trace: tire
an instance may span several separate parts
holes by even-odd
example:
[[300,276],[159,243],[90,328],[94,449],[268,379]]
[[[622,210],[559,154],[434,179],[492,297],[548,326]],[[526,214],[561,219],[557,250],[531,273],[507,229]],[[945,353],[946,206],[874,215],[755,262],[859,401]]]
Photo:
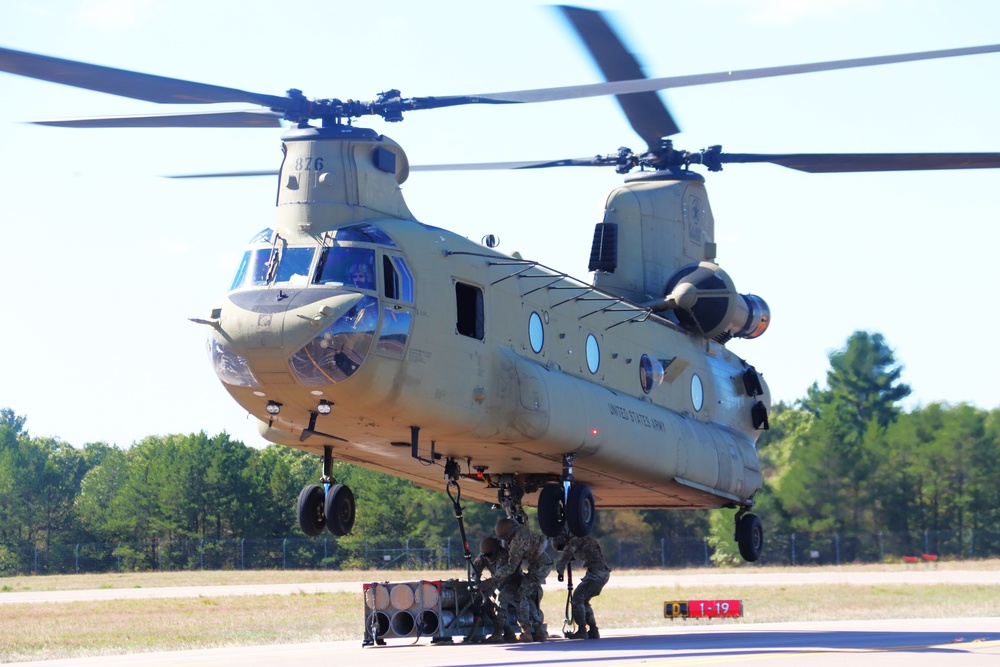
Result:
[[301,490],[298,500],[298,507],[297,511],[299,523],[302,532],[311,537],[320,535],[325,527],[326,521],[324,513],[324,493],[323,488],[317,485],[307,485]]
[[736,527],[736,536],[741,556],[748,562],[756,562],[762,554],[764,544],[762,522],[757,515],[749,513],[742,516]]
[[337,537],[349,534],[353,527],[355,520],[356,507],[354,494],[348,486],[341,484],[335,484],[329,490],[326,496],[324,505],[327,529]]
[[581,484],[575,484],[570,487],[566,507],[566,522],[572,535],[585,536],[591,532],[596,519],[596,512],[594,496],[588,486]]
[[557,484],[549,484],[542,487],[538,501],[538,522],[541,532],[548,537],[556,537],[562,533],[565,523],[565,506],[563,485]]

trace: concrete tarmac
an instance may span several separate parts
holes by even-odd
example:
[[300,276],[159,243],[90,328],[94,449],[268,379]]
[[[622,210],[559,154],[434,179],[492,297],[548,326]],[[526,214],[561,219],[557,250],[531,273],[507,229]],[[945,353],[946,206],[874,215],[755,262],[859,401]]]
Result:
[[[953,619],[924,619],[753,624],[690,625],[681,620],[667,627],[642,630],[603,630],[600,641],[555,639],[542,643],[497,645],[474,644],[432,645],[429,639],[387,639],[385,646],[362,647],[360,639],[353,641],[158,652],[13,663],[38,667],[112,667],[137,665],[146,667],[203,666],[277,667],[334,661],[340,666],[393,663],[413,667],[507,667],[512,664],[542,667],[596,667],[740,664],[800,664],[808,660],[809,667],[889,665],[910,667],[1000,665],[1000,617]],[[804,568],[801,572],[774,572],[760,571],[714,574],[659,574],[613,577],[609,587],[680,587],[704,585],[913,584],[954,583],[996,585],[1000,595],[1000,572],[923,569],[869,572],[810,571]],[[322,592],[360,592],[360,582],[218,586],[68,591],[8,592],[0,594],[0,604],[41,604],[93,600],[240,595],[274,595]],[[565,589],[552,578],[546,589],[556,591]]]
[[995,666],[1000,664],[1000,618],[897,620],[695,626],[602,632],[601,640],[554,639],[543,643],[495,645],[476,644],[432,645],[429,640],[388,639],[385,646],[362,647],[360,641],[350,641],[143,653],[8,664],[42,667],[164,667],[197,666],[284,667],[295,664],[325,664],[335,661],[338,666],[395,664],[410,667],[507,667],[514,665],[545,667],[676,667],[686,665],[774,664],[789,665],[808,663],[809,667],[899,665],[907,667]]

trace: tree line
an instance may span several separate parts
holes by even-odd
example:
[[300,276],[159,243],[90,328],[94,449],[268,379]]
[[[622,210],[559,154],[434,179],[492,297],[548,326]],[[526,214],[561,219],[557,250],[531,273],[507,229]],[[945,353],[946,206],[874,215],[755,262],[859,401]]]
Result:
[[[757,445],[766,480],[755,509],[765,520],[766,536],[837,535],[838,561],[885,557],[858,536],[887,532],[902,536],[891,551],[921,552],[929,530],[945,542],[935,546],[955,554],[1000,555],[1000,409],[988,411],[966,405],[930,404],[904,413],[899,404],[910,392],[890,347],[879,333],[855,332],[831,357],[824,388],[815,383],[799,402],[773,405],[769,425]],[[57,438],[30,437],[25,417],[6,407],[0,411],[0,575],[25,570],[25,548],[51,548],[52,544],[118,542],[147,545],[182,540],[266,539],[300,535],[295,506],[299,490],[319,477],[319,457],[283,446],[250,447],[224,433],[150,436],[125,449],[99,442],[74,446]],[[329,565],[340,568],[359,564],[361,550],[405,544],[438,547],[458,535],[454,506],[443,493],[338,461],[333,476],[356,491],[358,517],[352,534],[336,539],[337,549]],[[733,512],[618,511],[600,512],[594,534],[606,544],[654,545],[669,540],[705,540],[719,564],[734,561]],[[468,502],[463,503],[465,527],[474,553],[480,538],[491,533],[499,513],[488,504]]]

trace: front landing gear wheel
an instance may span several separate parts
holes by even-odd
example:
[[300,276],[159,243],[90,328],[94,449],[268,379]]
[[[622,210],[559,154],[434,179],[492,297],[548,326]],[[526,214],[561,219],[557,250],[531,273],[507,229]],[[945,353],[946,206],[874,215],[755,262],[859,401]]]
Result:
[[319,536],[326,524],[326,519],[324,513],[324,493],[323,488],[317,485],[307,485],[301,490],[298,500],[298,518],[301,530],[308,536]]
[[556,537],[562,533],[565,523],[565,512],[564,489],[561,484],[546,484],[540,491],[538,502],[538,521],[541,532],[548,537]]
[[336,536],[343,536],[349,534],[355,522],[355,500],[354,495],[350,488],[342,484],[336,484],[331,487],[326,495],[324,506],[327,528]]
[[736,540],[742,557],[749,562],[755,562],[760,558],[763,548],[763,531],[761,519],[756,514],[748,513],[741,516],[736,522]]
[[594,496],[589,487],[583,484],[574,484],[570,487],[566,505],[566,522],[571,533],[577,536],[585,536],[590,533],[596,519],[596,512]]

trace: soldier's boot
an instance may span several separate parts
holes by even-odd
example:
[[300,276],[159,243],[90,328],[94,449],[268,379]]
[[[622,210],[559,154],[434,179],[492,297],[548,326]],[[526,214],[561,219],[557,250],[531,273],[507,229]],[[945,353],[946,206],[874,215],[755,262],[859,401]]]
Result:
[[547,640],[548,636],[544,626],[538,626],[533,632],[534,641],[539,642],[543,642]]
[[485,639],[485,643],[502,643],[505,641],[502,623],[494,622],[493,631],[491,635]]
[[574,632],[570,633],[565,633],[566,638],[571,639],[582,639],[587,638],[587,632],[585,622],[585,615],[581,613],[573,612],[573,621],[578,629]]
[[586,616],[586,622],[589,628],[587,635],[587,639],[599,639],[600,637],[593,609],[588,605],[585,610]]
[[518,638],[514,630],[510,628],[506,628],[503,633],[503,638],[505,642],[510,643],[516,642]]

